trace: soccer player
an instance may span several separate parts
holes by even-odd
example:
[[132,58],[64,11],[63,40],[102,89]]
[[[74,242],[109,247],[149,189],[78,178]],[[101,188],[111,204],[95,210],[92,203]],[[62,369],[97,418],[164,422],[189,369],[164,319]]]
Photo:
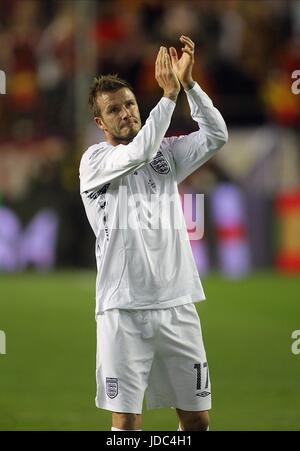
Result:
[[[216,153],[227,142],[228,135],[224,120],[209,98],[192,78],[194,59],[194,44],[189,37],[181,36],[182,54],[179,59],[175,48],[160,47],[155,64],[155,77],[164,94],[142,127],[137,101],[131,86],[116,76],[109,75],[96,78],[91,88],[89,100],[97,126],[103,131],[106,141],[93,145],[83,154],[80,166],[80,190],[87,216],[96,237],[97,282],[96,287],[97,352],[96,377],[97,383],[96,406],[112,411],[112,430],[141,430],[142,403],[145,394],[148,408],[176,407],[180,429],[186,431],[204,431],[208,429],[208,411],[211,406],[211,393],[208,367],[198,315],[194,303],[205,298],[193,258],[186,227],[175,227],[174,223],[184,219],[177,185]],[[185,136],[165,138],[182,84],[185,91],[193,119],[199,124],[199,130]],[[171,203],[174,215],[169,212]]]

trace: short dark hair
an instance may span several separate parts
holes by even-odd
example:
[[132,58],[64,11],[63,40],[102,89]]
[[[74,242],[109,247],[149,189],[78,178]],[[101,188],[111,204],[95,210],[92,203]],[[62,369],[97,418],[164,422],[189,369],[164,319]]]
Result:
[[95,117],[100,115],[101,113],[97,104],[97,95],[106,92],[115,92],[123,88],[128,88],[134,93],[132,86],[126,81],[118,77],[118,74],[110,74],[106,75],[102,75],[95,77],[89,91],[89,104],[92,110]]

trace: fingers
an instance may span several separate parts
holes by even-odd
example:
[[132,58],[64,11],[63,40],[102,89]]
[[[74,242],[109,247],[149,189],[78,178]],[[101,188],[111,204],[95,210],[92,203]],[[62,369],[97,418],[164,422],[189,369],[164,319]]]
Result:
[[155,73],[156,77],[160,75],[162,71],[162,48],[161,46],[157,56],[155,64]]
[[184,46],[187,46],[190,50],[194,50],[195,46],[194,42],[188,37],[183,35],[180,37],[180,41],[186,45]]
[[194,53],[195,44],[194,43],[189,37],[183,35],[183,36],[180,37],[180,41],[185,45],[182,49],[182,51],[188,54],[192,57],[193,57]]
[[156,73],[162,74],[165,70],[165,72],[170,72],[172,69],[170,57],[165,47],[160,47],[160,49],[157,56],[155,65],[156,71]]
[[182,47],[182,52],[185,53],[186,53],[192,57],[194,56],[194,51],[191,50],[185,47],[183,49]]
[[166,48],[167,47],[161,47],[161,59],[162,67],[166,72],[166,73],[170,72],[171,68],[171,62],[170,57]]
[[164,62],[164,66],[166,70],[168,73],[172,71],[173,71],[171,63],[171,61],[170,57],[166,48],[164,48],[163,54]]
[[166,47],[160,47],[156,60],[155,65],[155,77],[159,85],[165,91],[163,92],[172,93],[177,96],[180,89],[180,85],[172,67],[171,60],[170,56]]
[[163,67],[167,72],[168,68],[168,62],[167,57],[168,55],[165,47],[162,47],[162,61]]
[[170,47],[170,49],[169,50],[172,63],[172,64],[176,64],[178,61],[178,57],[176,49],[174,47]]

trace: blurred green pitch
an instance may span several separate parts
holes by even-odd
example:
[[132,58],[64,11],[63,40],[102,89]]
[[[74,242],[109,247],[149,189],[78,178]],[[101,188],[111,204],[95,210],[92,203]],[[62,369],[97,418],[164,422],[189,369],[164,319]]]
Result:
[[[27,273],[18,275],[0,275],[0,330],[5,330],[7,342],[7,355],[0,355],[0,430],[110,430],[110,413],[94,407],[95,383],[95,344],[94,296],[95,272],[58,272],[50,274]],[[213,387],[213,409],[211,413],[211,430],[300,430],[300,355],[293,355],[291,351],[291,332],[300,328],[300,309],[299,280],[295,277],[285,277],[269,273],[262,273],[234,282],[215,275],[204,278],[204,286],[208,300],[199,306]],[[143,430],[176,430],[178,424],[172,409],[160,409],[144,413]]]

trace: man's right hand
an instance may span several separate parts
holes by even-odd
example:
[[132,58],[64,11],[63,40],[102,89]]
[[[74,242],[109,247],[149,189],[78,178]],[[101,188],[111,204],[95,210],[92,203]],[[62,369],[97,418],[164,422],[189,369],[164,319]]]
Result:
[[172,67],[170,57],[168,53],[167,48],[161,46],[156,59],[155,68],[155,77],[157,81],[159,86],[164,90],[164,96],[176,102],[178,94],[180,90],[180,84],[178,79]]

